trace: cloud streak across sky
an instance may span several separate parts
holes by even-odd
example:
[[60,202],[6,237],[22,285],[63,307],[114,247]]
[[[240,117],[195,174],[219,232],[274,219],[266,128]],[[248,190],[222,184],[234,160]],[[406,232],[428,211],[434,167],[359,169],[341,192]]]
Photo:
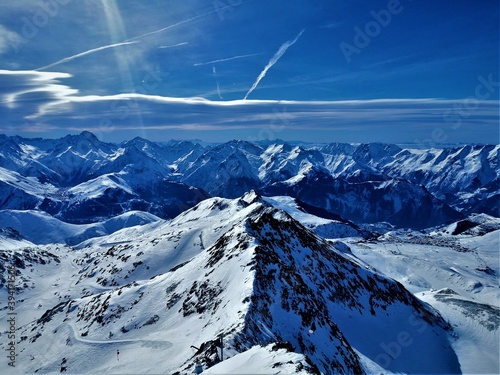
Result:
[[190,43],[188,42],[179,42],[181,43],[177,43],[173,45],[167,45],[159,46],[158,49],[166,49],[173,48],[181,46],[187,45]]
[[37,69],[39,71],[48,69],[64,63],[69,62],[78,58],[94,53],[104,50],[134,44],[138,43],[133,41],[129,41],[127,42],[123,42],[99,47],[82,52],[72,56],[67,57],[45,66],[41,67]]
[[[67,57],[50,64],[37,69],[38,70],[45,70],[90,54],[102,51],[107,49],[130,45],[138,43],[138,40],[147,37],[164,32],[182,25],[198,20],[216,12],[217,12],[217,8],[213,10],[200,15],[189,18],[159,29],[130,38],[122,42],[106,45],[85,51],[78,54]],[[187,42],[183,42],[172,46],[163,46],[159,48],[167,48],[179,46],[188,44]]]
[[[499,61],[498,1],[456,3],[403,1],[401,11],[364,47],[357,46],[356,27],[363,31],[373,12],[387,8],[387,2],[360,1],[355,4],[348,0],[313,2],[296,0],[256,1],[149,0],[145,1],[67,1],[51,11],[38,0],[6,1],[0,19],[0,133],[53,137],[83,130],[95,131],[107,140],[119,141],[139,135],[154,139],[179,138],[202,138],[216,141],[257,136],[293,140],[410,142],[416,139],[435,138],[444,142],[498,142]],[[340,45],[344,42],[360,48],[348,62]],[[471,33],[471,25],[482,25]]]
[[[219,11],[221,11],[220,10],[216,8],[212,10],[196,16],[188,18],[165,27],[149,32],[141,34],[132,38],[126,40],[125,42],[132,41],[134,41],[140,39],[164,32],[177,27],[183,25],[199,20],[203,18]],[[230,5],[225,6],[230,8]]]
[[285,53],[289,47],[296,43],[303,33],[304,33],[305,29],[303,29],[293,40],[283,43],[275,54],[270,60],[263,70],[259,75],[256,80],[252,86],[248,91],[244,97],[245,101],[251,93],[256,89],[260,82],[266,75],[269,70],[274,66]]
[[193,66],[201,66],[213,64],[221,62],[225,62],[239,59],[251,57],[256,56],[261,54],[259,53],[253,53],[255,54],[250,54],[235,56],[227,58],[218,59],[206,62],[198,63],[193,64]]
[[[107,140],[116,141],[127,139],[135,133],[157,139],[184,138],[194,138],[193,135],[227,134],[228,139],[233,139],[235,130],[245,138],[251,138],[264,133],[265,137],[286,138],[289,133],[303,140],[316,141],[324,139],[324,133],[335,134],[330,140],[351,142],[365,138],[385,142],[398,142],[397,134],[405,136],[398,141],[429,141],[437,131],[442,142],[460,141],[460,136],[466,135],[469,142],[485,143],[498,133],[498,100],[477,101],[477,108],[462,116],[454,108],[463,107],[464,100],[424,99],[385,99],[328,101],[266,100],[252,100],[246,99],[222,101],[195,97],[182,98],[134,93],[125,93],[113,95],[79,95],[77,90],[65,85],[60,81],[69,78],[69,74],[33,71],[19,72],[2,70],[0,74],[2,82],[9,82],[10,89],[0,92],[0,115],[4,121],[0,125],[0,133],[30,134],[49,131],[67,132],[88,130],[103,135]],[[37,94],[36,101],[28,100],[33,94]],[[19,107],[23,108],[24,117],[19,116]]]

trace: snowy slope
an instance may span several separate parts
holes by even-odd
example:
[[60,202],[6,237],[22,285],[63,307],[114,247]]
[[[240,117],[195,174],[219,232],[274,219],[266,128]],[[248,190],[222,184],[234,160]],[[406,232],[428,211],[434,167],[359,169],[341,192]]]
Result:
[[38,179],[34,177],[25,177],[16,172],[0,167],[0,209],[25,209],[36,208],[41,205],[44,200],[52,200],[57,202],[55,196],[57,192],[57,188],[48,183],[40,183]]
[[319,217],[308,212],[303,202],[299,202],[295,199],[287,196],[279,196],[275,197],[264,197],[263,199],[275,207],[284,210],[296,220],[322,237],[327,238],[361,237],[362,237],[370,234],[364,232],[354,224],[340,218],[334,219],[322,217]]
[[378,241],[366,241],[354,242],[349,244],[354,254],[383,273],[399,281],[411,291],[416,293],[433,289],[451,288],[463,296],[474,299],[480,302],[492,304],[496,306],[500,306],[500,296],[498,292],[498,277],[500,270],[498,262],[500,250],[499,245],[499,237],[500,233],[498,230],[485,235],[471,238],[437,237],[420,235],[414,232],[408,234],[398,235],[387,234]]
[[489,304],[481,303],[476,300],[461,296],[451,289],[446,288],[441,290],[417,294],[418,297],[432,305],[450,322],[457,338],[453,346],[460,360],[461,371],[465,374],[479,373],[486,374],[498,373],[499,368],[500,338],[500,307]]
[[47,244],[56,243],[74,245],[91,238],[108,235],[123,228],[149,223],[161,220],[161,219],[151,214],[140,211],[131,211],[99,223],[77,225],[63,222],[42,211],[26,210],[28,211],[10,210],[0,210],[0,228],[13,228],[28,240],[36,244]]
[[34,248],[35,244],[23,238],[20,233],[12,228],[0,228],[0,248],[4,250],[14,250],[18,249],[33,246]]
[[456,339],[451,342],[458,356],[463,373],[497,373],[500,365],[500,295],[499,290],[500,260],[500,229],[478,235],[465,234],[457,235],[438,233],[427,235],[414,232],[386,234],[377,241],[351,241],[349,245],[353,253],[379,271],[399,281],[419,298],[433,306],[452,326]]
[[463,235],[458,238],[468,238],[466,236],[478,236],[486,234],[495,230],[500,229],[500,218],[496,218],[485,214],[472,214],[464,220],[456,222],[435,231],[431,231],[430,234],[439,235],[443,233],[450,235]]
[[[253,192],[235,200],[208,199],[168,223],[153,223],[120,231],[106,238],[92,239],[80,250],[51,246],[1,253],[7,264],[16,260],[19,280],[26,280],[19,293],[18,309],[24,314],[20,319],[19,363],[22,372],[117,373],[192,372],[197,362],[214,373],[230,369],[238,372],[245,363],[257,365],[256,371],[310,373],[358,373],[381,366],[391,372],[412,372],[453,373],[459,370],[458,359],[450,346],[451,334],[447,325],[428,305],[423,304],[399,284],[374,271],[355,258],[344,246],[334,247],[318,237],[283,211],[276,209]],[[398,338],[404,342],[406,348],[393,358],[382,349]],[[230,360],[218,364],[219,334],[223,334],[224,356]],[[5,323],[5,314],[0,320],[0,325]],[[410,336],[400,337],[400,332],[405,332]]]
[[203,372],[205,374],[282,374],[297,374],[304,375],[312,373],[307,370],[309,366],[305,357],[301,354],[290,352],[282,348],[275,344],[271,344],[266,346],[255,346],[246,351],[237,354],[233,357],[214,366]]

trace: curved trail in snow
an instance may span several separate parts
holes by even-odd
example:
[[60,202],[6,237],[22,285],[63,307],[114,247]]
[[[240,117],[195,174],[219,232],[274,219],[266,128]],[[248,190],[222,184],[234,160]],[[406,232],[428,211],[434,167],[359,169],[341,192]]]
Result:
[[68,323],[67,322],[60,324],[57,328],[57,330],[62,327],[69,327],[71,339],[85,344],[96,345],[104,345],[121,344],[119,345],[128,344],[141,343],[141,346],[162,349],[167,349],[173,347],[173,343],[169,341],[165,340],[155,340],[135,339],[113,340],[95,340],[83,338],[77,334],[77,329],[73,323]]

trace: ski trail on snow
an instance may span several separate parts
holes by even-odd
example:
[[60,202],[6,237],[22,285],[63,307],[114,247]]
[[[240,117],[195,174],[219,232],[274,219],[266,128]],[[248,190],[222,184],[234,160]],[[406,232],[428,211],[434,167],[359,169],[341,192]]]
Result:
[[78,330],[73,323],[64,322],[57,327],[57,331],[60,328],[65,326],[69,328],[71,334],[71,338],[78,342],[86,344],[97,345],[125,344],[143,343],[143,346],[151,346],[164,349],[173,348],[173,343],[169,341],[165,340],[156,340],[134,339],[112,340],[95,340],[82,338],[78,333],[77,335]]

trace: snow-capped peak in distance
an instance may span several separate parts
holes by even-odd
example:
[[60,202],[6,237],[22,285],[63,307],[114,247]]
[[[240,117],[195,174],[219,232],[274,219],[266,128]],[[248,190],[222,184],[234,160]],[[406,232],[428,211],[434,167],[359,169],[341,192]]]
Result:
[[[104,143],[88,132],[55,140],[33,139],[4,136],[0,138],[0,166],[6,173],[17,173],[20,177],[0,180],[5,187],[0,202],[0,209],[40,209],[63,220],[86,223],[106,219],[131,209],[147,211],[165,219],[171,218],[209,196],[235,198],[252,189],[266,196],[291,196],[306,203],[360,224],[387,222],[394,226],[420,229],[456,221],[473,213],[500,216],[500,187],[499,145],[470,145],[440,149],[417,149],[388,144],[348,144],[334,143],[320,146],[296,145],[282,141],[254,142],[235,140],[221,144],[205,146],[195,142],[177,141],[158,143],[139,138],[119,144]],[[121,183],[101,190],[100,196],[85,193],[91,185],[100,184],[103,175]],[[19,182],[26,178],[33,179],[36,191]],[[81,192],[76,202],[70,192],[77,190]],[[6,200],[12,193],[19,199]]]

